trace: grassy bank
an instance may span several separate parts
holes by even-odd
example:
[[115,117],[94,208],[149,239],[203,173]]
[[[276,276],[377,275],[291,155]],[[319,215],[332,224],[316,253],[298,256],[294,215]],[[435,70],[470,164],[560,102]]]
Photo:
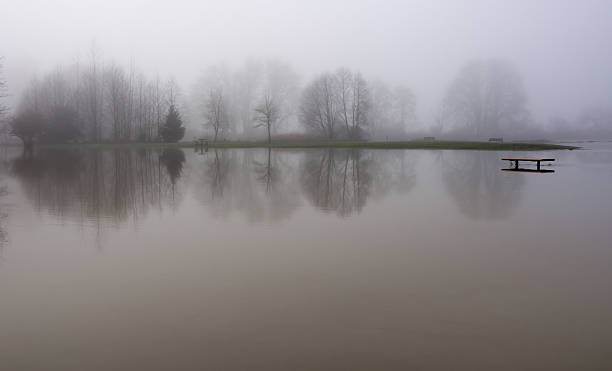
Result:
[[[396,141],[392,142],[338,141],[280,141],[271,143],[272,148],[298,149],[303,148],[353,148],[376,149],[428,149],[451,150],[496,150],[519,151],[558,150],[565,149],[572,150],[580,147],[546,143],[492,142],[466,141]],[[101,149],[124,148],[187,148],[195,146],[192,141],[175,143],[113,143],[45,145],[40,147],[49,148],[82,148]],[[208,148],[268,148],[267,142],[242,141],[220,141],[216,143],[210,143]]]

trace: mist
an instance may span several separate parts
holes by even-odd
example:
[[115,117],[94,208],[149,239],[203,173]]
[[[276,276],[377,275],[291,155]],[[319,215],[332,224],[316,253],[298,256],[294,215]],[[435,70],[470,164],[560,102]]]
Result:
[[[369,87],[382,83],[391,90],[402,86],[414,95],[414,118],[406,122],[404,134],[462,137],[474,136],[474,132],[440,119],[451,85],[471,62],[502,61],[518,76],[524,101],[522,121],[499,132],[486,132],[481,135],[502,135],[523,139],[612,138],[612,27],[609,21],[612,5],[609,1],[511,1],[387,1],[382,4],[375,1],[237,1],[209,2],[185,1],[163,2],[131,1],[42,1],[6,2],[2,6],[2,21],[0,25],[0,50],[7,96],[2,100],[13,115],[33,78],[43,78],[60,66],[87,65],[95,48],[102,66],[117,64],[127,71],[134,67],[150,80],[175,81],[181,92],[181,100],[187,128],[186,138],[207,130],[197,91],[203,77],[213,66],[223,66],[233,73],[253,61],[264,64],[271,60],[279,61],[296,73],[296,103],[303,89],[322,74],[345,68],[363,76]],[[283,125],[281,132],[300,131],[297,102],[292,123]],[[253,135],[264,135],[262,130]]]

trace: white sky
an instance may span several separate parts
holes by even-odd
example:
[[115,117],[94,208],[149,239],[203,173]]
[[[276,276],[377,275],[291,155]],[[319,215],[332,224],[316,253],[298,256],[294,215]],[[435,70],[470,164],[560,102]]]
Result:
[[105,57],[127,65],[132,59],[138,67],[148,73],[175,77],[187,89],[206,65],[222,61],[237,64],[250,57],[276,57],[291,63],[305,80],[318,72],[343,66],[360,70],[368,77],[409,86],[417,93],[420,115],[425,118],[436,106],[448,84],[462,64],[473,58],[503,58],[513,61],[522,74],[529,94],[531,109],[537,119],[546,119],[551,115],[572,115],[585,106],[595,104],[612,104],[612,1],[517,0],[513,1],[456,0],[452,1],[284,0],[161,1],[127,0],[0,0],[0,55],[4,56],[5,74],[12,94],[18,95],[21,88],[34,74],[46,71],[57,64],[86,59],[93,39]]

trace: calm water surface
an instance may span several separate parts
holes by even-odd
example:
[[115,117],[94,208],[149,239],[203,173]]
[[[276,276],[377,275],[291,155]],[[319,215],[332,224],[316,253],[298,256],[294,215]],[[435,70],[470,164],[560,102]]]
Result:
[[212,150],[202,154],[187,150],[45,151],[31,158],[22,157],[19,149],[0,148],[0,360],[2,370],[608,370],[612,367],[612,143],[591,143],[586,150],[545,152],[556,159],[553,174],[505,173],[500,158],[508,154],[535,156],[545,154],[465,151],[277,150]]

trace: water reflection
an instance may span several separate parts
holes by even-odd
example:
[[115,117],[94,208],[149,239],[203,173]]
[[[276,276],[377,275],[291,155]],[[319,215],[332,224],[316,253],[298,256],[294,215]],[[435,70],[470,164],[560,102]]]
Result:
[[[46,150],[30,155],[17,156],[11,163],[11,173],[18,181],[23,193],[36,209],[58,217],[76,221],[118,226],[128,221],[136,222],[152,210],[177,209],[187,196],[203,205],[200,209],[216,217],[244,216],[253,223],[281,221],[288,218],[306,203],[321,211],[344,217],[360,213],[370,200],[382,199],[393,193],[401,194],[411,191],[416,183],[416,162],[421,153],[417,151],[378,151],[351,149],[320,149],[301,151],[264,149],[232,150],[211,149],[207,152],[186,154],[180,148],[117,150]],[[434,159],[441,163],[442,177],[446,189],[464,215],[476,219],[507,217],[517,203],[524,180],[522,174],[500,175],[497,156],[484,152],[456,152],[436,152]]]
[[494,154],[483,152],[452,151],[441,153],[440,158],[442,165],[442,178],[448,192],[463,214],[474,219],[502,219],[508,216],[516,206],[521,197],[521,189],[524,183],[524,174],[515,173],[509,174],[499,171],[499,158]]
[[22,192],[34,205],[37,210],[46,211],[55,216],[74,219],[83,222],[87,220],[97,222],[104,219],[110,219],[117,225],[127,220],[136,220],[146,214],[152,207],[160,208],[164,205],[172,205],[176,204],[175,193],[175,185],[181,173],[183,157],[175,152],[148,150],[116,150],[112,151],[92,150],[88,151],[44,150],[32,155],[22,155],[12,161],[12,174],[20,183]]
[[300,194],[296,193],[295,160],[292,154],[285,152],[266,149],[246,150],[225,150],[211,149],[207,154],[194,160],[194,178],[196,196],[215,217],[229,217],[234,211],[243,214],[252,222],[277,221],[287,218],[295,211],[300,204]]
[[9,172],[10,167],[10,163],[8,159],[8,148],[0,148],[0,258],[3,248],[7,241],[8,235],[4,227],[5,220],[8,218],[8,206],[5,201],[8,191],[6,183],[6,176]]
[[372,182],[371,168],[372,158],[372,153],[353,149],[349,150],[325,149],[325,150],[309,152],[305,155],[302,166],[301,183],[307,198],[315,207],[328,211],[333,211],[342,216],[346,216],[359,211],[363,208],[370,193]]
[[6,243],[7,239],[7,234],[3,226],[4,220],[8,217],[8,213],[6,211],[4,203],[2,202],[3,198],[8,194],[7,189],[5,185],[0,185],[0,255],[1,257],[2,250]]

